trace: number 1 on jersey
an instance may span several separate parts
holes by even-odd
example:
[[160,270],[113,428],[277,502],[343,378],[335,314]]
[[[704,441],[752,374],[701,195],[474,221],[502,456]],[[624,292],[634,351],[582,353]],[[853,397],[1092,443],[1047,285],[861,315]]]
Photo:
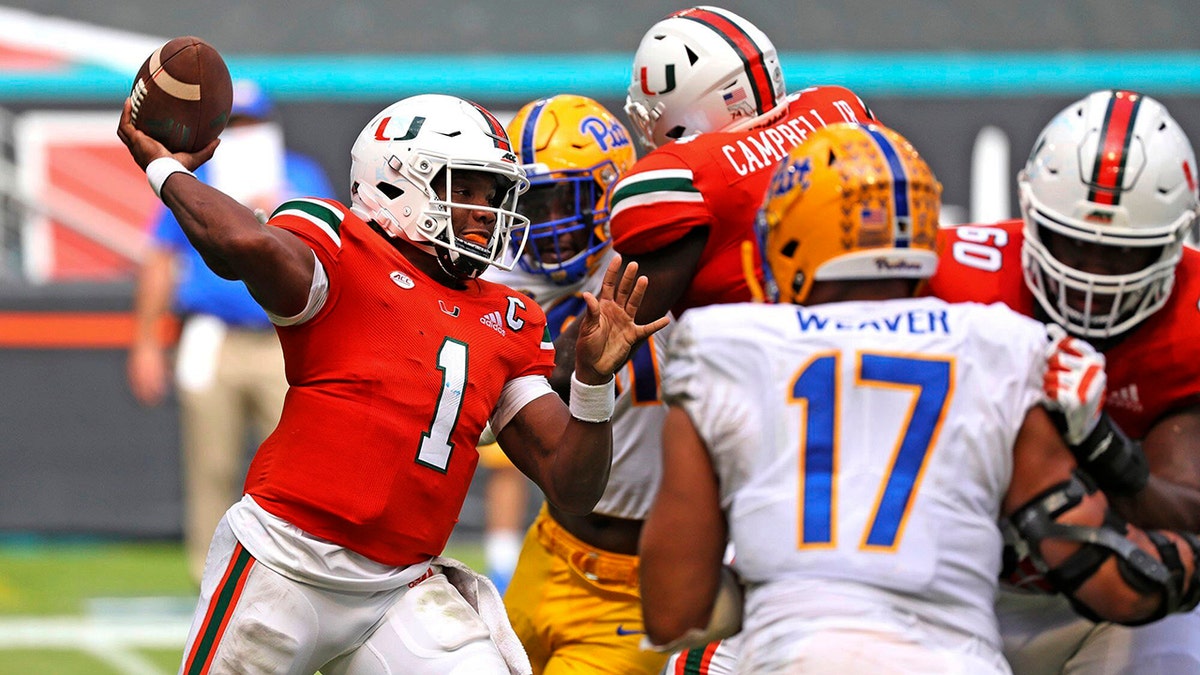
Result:
[[433,420],[428,431],[423,433],[416,459],[417,463],[446,472],[453,446],[450,440],[460,415],[467,381],[468,348],[465,343],[446,338],[439,351],[437,368],[442,374],[442,383]]

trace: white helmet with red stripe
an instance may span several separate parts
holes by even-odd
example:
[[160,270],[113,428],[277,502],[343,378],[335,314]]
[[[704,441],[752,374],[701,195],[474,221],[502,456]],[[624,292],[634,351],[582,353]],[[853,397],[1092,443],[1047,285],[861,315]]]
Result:
[[[1161,103],[1145,95],[1129,91],[1107,90],[1093,93],[1060,112],[1041,133],[1018,180],[1025,229],[1022,255],[1025,281],[1048,316],[1076,336],[1103,340],[1124,334],[1161,308],[1169,298],[1185,238],[1198,214],[1196,158],[1189,140]],[[1107,270],[1100,259],[1146,262],[1133,271],[1111,261]]]
[[651,149],[687,135],[712,131],[741,129],[758,123],[772,121],[786,112],[786,94],[783,75],[775,47],[766,35],[749,21],[731,11],[709,6],[700,6],[675,12],[652,26],[644,36],[636,52],[625,109],[642,142]]
[[[529,185],[502,125],[490,112],[470,101],[448,95],[428,94],[406,98],[383,109],[362,129],[351,150],[351,210],[366,221],[373,221],[391,236],[406,239],[438,257],[444,270],[459,279],[478,276],[489,264],[511,270],[523,247],[529,220],[516,212],[517,198]],[[487,207],[456,203],[451,187],[455,170],[492,174],[496,180],[495,197]],[[469,241],[455,235],[450,211],[455,208],[489,211],[496,217],[495,227],[489,242]],[[515,239],[516,253],[507,255]]]

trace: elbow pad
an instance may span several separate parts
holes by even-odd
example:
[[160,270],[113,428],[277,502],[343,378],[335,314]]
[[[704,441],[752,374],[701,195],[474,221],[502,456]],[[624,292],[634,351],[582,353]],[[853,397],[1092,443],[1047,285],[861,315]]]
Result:
[[1106,494],[1118,496],[1132,496],[1144,488],[1148,482],[1150,473],[1147,461],[1139,443],[1128,438],[1111,420],[1106,413],[1101,415],[1096,426],[1080,444],[1069,446],[1079,465],[1097,484]]
[[[1185,541],[1191,550],[1193,558],[1193,567],[1192,574],[1188,576],[1179,555],[1177,545],[1163,534],[1155,531],[1146,531],[1147,535],[1154,544],[1163,563],[1169,572],[1170,576],[1169,584],[1163,589],[1164,597],[1163,607],[1153,617],[1137,624],[1150,622],[1171,613],[1192,611],[1200,602],[1200,539],[1191,533],[1179,532],[1174,533]],[[1126,570],[1121,568],[1122,576],[1125,576]]]
[[[1139,625],[1159,619],[1171,612],[1186,611],[1200,602],[1200,576],[1194,571],[1185,587],[1184,569],[1174,544],[1160,533],[1147,533],[1158,550],[1160,560],[1140,548],[1126,537],[1126,524],[1110,511],[1101,527],[1090,527],[1059,524],[1056,519],[1080,503],[1085,496],[1095,492],[1096,486],[1078,472],[1071,479],[1048,490],[1014,512],[1009,520],[1027,546],[1029,558],[1055,589],[1065,595],[1078,613],[1093,621],[1108,621],[1074,598],[1074,594],[1111,556],[1116,556],[1119,573],[1129,586],[1144,595],[1159,593],[1164,597],[1160,609],[1147,618],[1127,625]],[[1081,543],[1080,549],[1052,569],[1040,554],[1040,543],[1048,538]],[[1190,535],[1181,535],[1200,553],[1200,542]]]

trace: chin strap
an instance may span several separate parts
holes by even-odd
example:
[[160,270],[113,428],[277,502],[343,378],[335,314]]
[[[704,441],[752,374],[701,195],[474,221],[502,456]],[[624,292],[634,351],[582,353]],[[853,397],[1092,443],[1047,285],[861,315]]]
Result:
[[[459,280],[467,280],[476,278],[492,264],[486,260],[492,255],[489,247],[456,237],[455,244],[460,250],[454,250],[448,247],[439,245],[433,245],[439,264],[447,274]],[[481,260],[464,253],[464,250],[486,259]]]

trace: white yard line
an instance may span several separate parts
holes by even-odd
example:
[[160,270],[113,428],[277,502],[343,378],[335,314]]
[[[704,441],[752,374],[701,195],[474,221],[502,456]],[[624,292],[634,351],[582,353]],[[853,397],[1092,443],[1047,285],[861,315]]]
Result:
[[164,675],[163,671],[158,668],[150,661],[136,652],[113,644],[86,644],[79,648],[108,665],[123,675]]
[[171,596],[167,597],[94,598],[87,601],[84,616],[62,616],[0,617],[0,649],[23,649],[81,651],[104,663],[123,675],[166,675],[153,662],[136,651],[140,649],[183,649],[191,619],[192,599]]
[[134,650],[139,648],[182,649],[191,620],[183,618],[108,619],[64,617],[0,618],[0,650],[13,649],[78,650],[86,652],[124,675],[164,675],[163,671]]
[[0,618],[0,648],[39,648],[48,649],[61,648],[78,649],[86,645],[110,645],[139,648],[169,648],[176,647],[182,650],[191,619],[173,619],[133,620],[111,619],[103,620],[72,617],[31,617],[27,618]]

